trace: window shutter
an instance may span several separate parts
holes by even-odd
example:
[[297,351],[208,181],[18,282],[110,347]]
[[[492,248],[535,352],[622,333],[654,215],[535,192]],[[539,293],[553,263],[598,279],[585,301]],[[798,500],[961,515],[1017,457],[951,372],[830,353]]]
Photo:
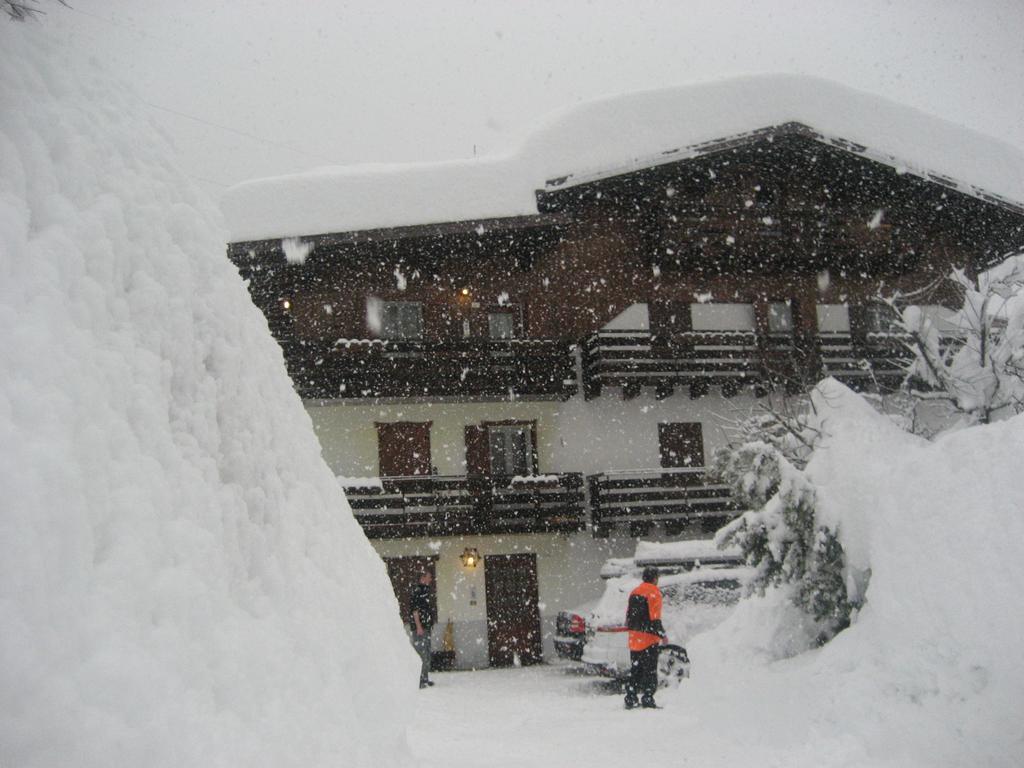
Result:
[[466,425],[465,430],[465,442],[467,474],[472,475],[485,475],[490,474],[489,447],[486,427],[475,425]]

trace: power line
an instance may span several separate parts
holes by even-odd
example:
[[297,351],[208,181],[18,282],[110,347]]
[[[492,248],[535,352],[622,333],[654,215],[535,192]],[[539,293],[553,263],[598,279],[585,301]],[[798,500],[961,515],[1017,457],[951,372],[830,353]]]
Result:
[[264,144],[280,148],[330,164],[335,164],[337,161],[293,147],[287,144],[264,138],[251,133],[215,123],[200,117],[149,102],[139,97],[140,102],[154,109],[162,111],[212,127],[238,135]]
[[[138,96],[140,102],[149,107],[220,130],[228,132],[260,143],[289,151],[315,160],[322,163],[335,164],[336,160],[297,148],[288,144],[265,138],[251,133],[213,122],[197,116],[147,101]],[[136,25],[108,18],[73,7],[65,6],[69,10],[94,20],[123,30],[129,34],[135,34],[176,49],[192,57],[204,57],[208,54],[167,39],[144,31]],[[250,73],[261,74],[252,68],[229,63],[230,68]]]

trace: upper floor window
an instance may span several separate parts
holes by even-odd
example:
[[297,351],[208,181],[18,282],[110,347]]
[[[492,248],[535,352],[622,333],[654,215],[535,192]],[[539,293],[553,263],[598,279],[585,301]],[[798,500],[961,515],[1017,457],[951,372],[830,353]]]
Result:
[[873,302],[864,307],[865,330],[870,333],[893,333],[899,331],[899,319],[895,312],[889,305],[877,302]]
[[423,317],[422,306],[421,302],[396,301],[386,301],[381,303],[380,334],[382,338],[391,339],[421,339],[423,335]]
[[792,333],[793,329],[793,317],[791,303],[787,301],[785,302],[771,302],[768,306],[768,327],[769,333]]
[[751,304],[729,303],[696,303],[691,305],[692,330],[697,331],[752,331],[755,327],[754,309]]
[[816,308],[818,332],[837,333],[849,333],[850,329],[849,308],[844,304],[819,304]]
[[510,339],[515,338],[515,319],[513,314],[509,312],[490,312],[488,315],[488,321],[489,337],[492,339]]

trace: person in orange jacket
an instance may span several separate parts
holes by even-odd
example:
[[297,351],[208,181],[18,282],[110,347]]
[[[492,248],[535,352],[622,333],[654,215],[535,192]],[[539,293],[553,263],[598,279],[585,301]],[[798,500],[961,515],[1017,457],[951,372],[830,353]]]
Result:
[[657,672],[659,645],[667,643],[667,637],[661,621],[662,594],[657,585],[659,576],[657,568],[647,566],[642,573],[643,582],[630,593],[626,621],[631,664],[629,677],[625,690],[625,709],[632,709],[638,706],[645,708],[656,708],[654,697],[657,686]]

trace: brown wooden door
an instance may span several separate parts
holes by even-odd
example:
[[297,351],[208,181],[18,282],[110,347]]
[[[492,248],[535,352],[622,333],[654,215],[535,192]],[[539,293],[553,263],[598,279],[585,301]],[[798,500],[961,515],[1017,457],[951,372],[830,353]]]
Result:
[[435,567],[436,557],[428,557],[411,556],[403,557],[385,558],[388,574],[396,597],[399,603],[402,621],[407,625],[411,622],[410,599],[413,586],[417,583],[424,569],[428,570],[434,578],[432,584],[433,614],[437,617],[436,596],[436,584]]
[[393,423],[377,423],[379,458],[379,472],[381,476],[398,476],[427,475],[431,474],[430,431],[432,422],[397,422]]
[[702,467],[704,463],[704,450],[702,434],[702,424],[698,423],[664,423],[658,425],[660,454],[662,467]]
[[536,557],[533,553],[509,555],[488,555],[484,557],[488,634],[489,661],[491,666],[512,666],[518,658],[523,665],[542,662],[541,630],[538,600]]

